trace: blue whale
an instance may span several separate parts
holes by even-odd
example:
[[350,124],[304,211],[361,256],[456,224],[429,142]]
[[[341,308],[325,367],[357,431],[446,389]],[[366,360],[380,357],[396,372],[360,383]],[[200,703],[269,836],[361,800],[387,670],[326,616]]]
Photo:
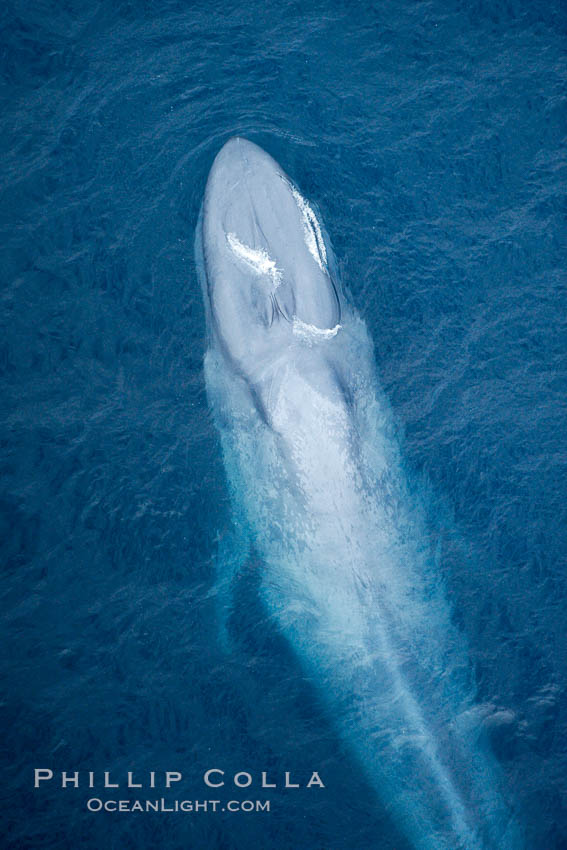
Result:
[[[408,482],[390,410],[376,378],[372,343],[364,323],[342,290],[329,238],[313,207],[270,155],[246,139],[231,138],[218,153],[209,175],[196,234],[196,258],[204,295],[208,341],[204,364],[207,392],[220,438],[236,524],[262,561],[261,601],[319,692],[342,740],[366,772],[368,780],[416,850],[516,850],[524,845],[503,794],[499,771],[482,732],[482,712],[476,705],[465,639],[453,622],[420,500]],[[218,577],[225,614],[230,608],[229,590],[238,559],[227,556]]]

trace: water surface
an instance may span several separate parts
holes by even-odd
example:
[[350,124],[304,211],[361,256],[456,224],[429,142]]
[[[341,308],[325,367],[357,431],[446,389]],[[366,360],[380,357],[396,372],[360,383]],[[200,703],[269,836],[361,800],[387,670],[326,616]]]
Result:
[[[268,628],[258,637],[249,593],[242,591],[239,651],[227,659],[216,637],[213,596],[215,559],[230,530],[229,503],[218,441],[206,402],[202,370],[205,322],[193,258],[193,235],[206,177],[215,154],[230,135],[243,134],[271,152],[320,210],[349,289],[375,340],[377,368],[402,430],[408,467],[427,477],[459,529],[459,552],[445,558],[444,571],[456,618],[467,634],[482,703],[490,708],[494,746],[533,849],[560,850],[566,843],[565,583],[567,554],[565,236],[565,13],[558,2],[415,2],[353,3],[11,2],[0,11],[2,243],[2,488],[4,752],[2,813],[8,846],[31,848],[316,848],[402,847],[398,835],[340,745],[328,719],[285,644]],[[325,774],[326,790],[274,791],[271,815],[93,815],[85,811],[88,788],[33,792],[31,770],[183,770],[185,797],[203,799],[202,769],[215,767]]]

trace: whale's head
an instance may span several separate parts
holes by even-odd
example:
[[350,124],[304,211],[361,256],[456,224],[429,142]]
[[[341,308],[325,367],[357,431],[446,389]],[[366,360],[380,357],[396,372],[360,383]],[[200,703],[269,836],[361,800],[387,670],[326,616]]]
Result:
[[202,213],[202,250],[204,269],[205,297],[213,333],[227,355],[245,371],[275,357],[297,338],[309,339],[314,342],[334,338],[340,326],[340,302],[329,269],[329,252],[316,214],[275,160],[258,146],[240,137],[235,137],[226,143],[215,159],[207,182]]

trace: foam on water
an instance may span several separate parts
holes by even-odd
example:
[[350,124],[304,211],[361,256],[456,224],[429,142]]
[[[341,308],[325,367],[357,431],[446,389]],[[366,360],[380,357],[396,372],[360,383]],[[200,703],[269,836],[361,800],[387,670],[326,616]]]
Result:
[[325,271],[327,266],[327,256],[326,249],[320,226],[315,213],[293,184],[289,184],[290,188],[295,199],[303,219],[305,239],[308,249],[322,271]]
[[257,275],[269,277],[275,290],[281,284],[282,276],[281,270],[277,268],[275,261],[262,249],[254,249],[242,243],[234,233],[227,233],[227,241],[234,253],[246,263]]

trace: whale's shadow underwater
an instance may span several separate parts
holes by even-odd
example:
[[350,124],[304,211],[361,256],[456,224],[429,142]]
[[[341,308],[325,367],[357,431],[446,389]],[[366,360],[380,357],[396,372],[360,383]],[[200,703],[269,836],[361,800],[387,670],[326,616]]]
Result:
[[523,847],[520,831],[504,798],[501,777],[482,730],[465,640],[453,620],[420,496],[405,472],[391,412],[376,378],[372,340],[341,286],[329,238],[315,212],[278,164],[255,144],[236,137],[225,144],[211,167],[196,235],[196,257],[204,294],[208,339],[205,366],[206,390],[220,436],[234,514],[235,539],[219,559],[220,628],[226,636],[229,612],[234,610],[233,583],[244,556],[252,550],[261,565],[257,591],[261,604],[313,684],[345,747],[364,769],[369,783],[416,850],[512,849]]

